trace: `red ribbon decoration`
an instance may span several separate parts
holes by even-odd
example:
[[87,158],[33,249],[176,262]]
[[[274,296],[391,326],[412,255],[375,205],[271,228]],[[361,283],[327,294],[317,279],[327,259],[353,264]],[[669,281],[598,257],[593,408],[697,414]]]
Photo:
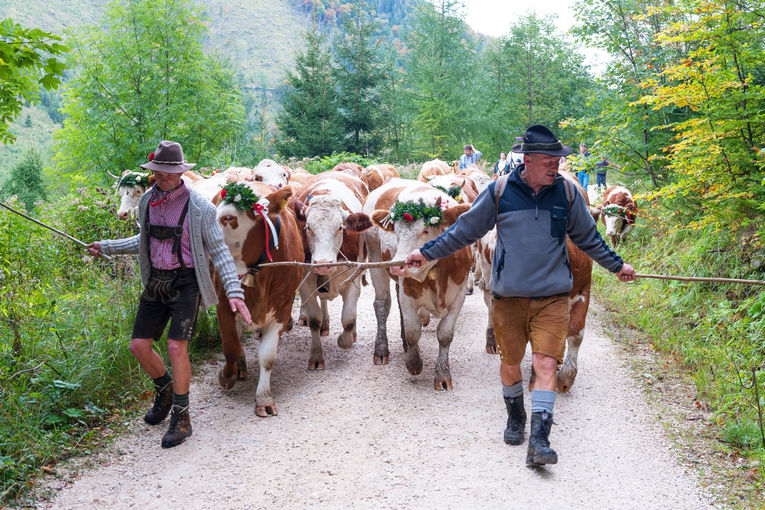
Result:
[[267,256],[269,261],[273,262],[269,247],[270,241],[268,220],[266,216],[263,211],[265,210],[262,204],[258,203],[254,203],[252,207],[254,211],[260,215],[263,219],[265,234],[265,247]]

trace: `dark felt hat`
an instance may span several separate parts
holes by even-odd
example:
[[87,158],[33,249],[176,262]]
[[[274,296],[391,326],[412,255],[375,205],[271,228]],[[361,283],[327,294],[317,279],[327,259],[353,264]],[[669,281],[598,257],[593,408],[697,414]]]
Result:
[[557,137],[546,127],[542,125],[534,125],[527,129],[520,144],[513,147],[512,151],[518,153],[539,153],[553,156],[564,157],[573,154],[571,147],[561,144]]
[[161,141],[149,162],[139,166],[146,170],[156,171],[170,173],[182,173],[194,167],[196,165],[185,162],[182,147],[178,142],[170,141]]

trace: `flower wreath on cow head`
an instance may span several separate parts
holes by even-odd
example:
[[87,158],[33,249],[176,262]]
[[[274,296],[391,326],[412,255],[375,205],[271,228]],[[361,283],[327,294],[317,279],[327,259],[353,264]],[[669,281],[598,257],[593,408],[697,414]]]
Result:
[[434,188],[438,189],[457,201],[458,203],[462,203],[463,201],[461,194],[462,190],[462,187],[458,185],[451,185],[448,189],[442,186],[431,184]]
[[120,178],[118,183],[118,187],[133,187],[137,185],[143,186],[144,188],[148,188],[150,183],[148,174],[145,174],[137,172],[129,172]]
[[442,202],[439,196],[433,205],[426,205],[422,197],[416,202],[412,201],[402,202],[396,201],[392,207],[387,218],[389,222],[396,222],[401,221],[412,222],[418,219],[422,218],[426,225],[438,225],[443,219],[443,209],[447,206],[447,202]]
[[610,204],[604,208],[603,207],[602,214],[609,216],[615,216],[621,218],[626,221],[628,225],[632,225],[636,219],[636,214],[628,211],[623,207],[616,204]]
[[232,204],[236,209],[244,211],[251,211],[255,214],[261,216],[268,227],[265,229],[266,253],[269,261],[273,261],[269,247],[271,238],[269,234],[269,229],[271,233],[275,249],[278,249],[278,233],[276,228],[271,220],[268,216],[268,212],[269,201],[263,197],[258,197],[251,187],[245,184],[233,182],[226,185],[220,192],[221,198],[225,204]]

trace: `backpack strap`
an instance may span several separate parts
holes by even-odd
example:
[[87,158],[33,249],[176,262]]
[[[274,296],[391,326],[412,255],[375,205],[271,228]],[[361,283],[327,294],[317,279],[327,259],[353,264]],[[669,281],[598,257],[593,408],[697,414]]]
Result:
[[504,174],[498,178],[495,184],[495,223],[499,222],[498,221],[498,217],[499,199],[503,194],[506,187],[507,181],[509,177],[509,174]]
[[564,177],[564,187],[569,206],[569,211],[570,211],[573,203],[575,190],[573,189],[574,185],[566,179]]

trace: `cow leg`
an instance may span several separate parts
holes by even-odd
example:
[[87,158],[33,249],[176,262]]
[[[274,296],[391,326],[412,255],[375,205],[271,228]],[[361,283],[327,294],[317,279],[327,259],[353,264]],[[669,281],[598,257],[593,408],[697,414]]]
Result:
[[583,340],[586,318],[589,302],[589,294],[583,293],[573,298],[570,310],[570,317],[566,341],[567,347],[563,363],[560,367],[557,376],[557,387],[559,392],[566,392],[570,390],[574,383],[578,370],[577,360],[579,349]]
[[320,299],[321,303],[321,317],[320,336],[329,336],[329,328],[330,320],[328,310],[328,299]]
[[467,280],[466,295],[472,295],[474,291],[475,268],[475,266],[474,266],[468,275]]
[[387,364],[389,359],[389,354],[387,332],[387,320],[391,307],[390,284],[390,279],[385,269],[369,269],[375,293],[375,298],[373,304],[377,324],[377,328],[373,358],[374,364],[379,365]]
[[229,389],[233,388],[237,380],[245,379],[247,375],[246,361],[234,315],[228,306],[217,306],[216,313],[221,334],[222,348],[225,359],[224,367],[220,370],[218,378],[220,384],[224,389]]
[[453,339],[455,324],[464,303],[466,293],[463,291],[457,293],[457,299],[450,305],[448,313],[440,320],[437,330],[437,336],[439,344],[439,351],[435,369],[434,389],[439,390],[453,390],[452,381],[449,365],[449,349]]
[[301,301],[299,313],[298,324],[300,326],[308,326],[308,322],[306,310],[305,305],[305,301],[304,301],[301,296]]
[[483,294],[484,301],[487,307],[488,312],[488,317],[486,331],[486,344],[485,349],[487,353],[494,354],[498,353],[493,325],[491,319],[491,294],[489,290],[484,289]]
[[343,330],[337,339],[338,346],[345,349],[350,348],[357,338],[356,333],[357,304],[360,294],[360,278],[356,278],[356,280],[347,285],[342,293],[343,305],[341,316],[341,321],[343,326]]
[[[402,304],[401,299],[401,289],[400,280],[398,277],[396,280],[396,292],[398,303],[400,322],[400,335],[402,342],[403,351],[407,353],[408,347],[406,336],[406,332],[404,324],[404,317]],[[420,325],[422,324],[420,321]]]
[[413,312],[418,309],[417,302],[401,293],[399,295],[399,304],[401,310],[406,310],[406,313],[402,313],[402,329],[405,339],[405,365],[411,375],[419,375],[422,371],[423,363],[420,355],[419,344],[419,340],[421,335],[422,327],[418,314]]
[[270,380],[272,369],[275,363],[276,359],[279,336],[282,326],[280,323],[273,323],[263,328],[263,336],[258,350],[259,364],[259,379],[256,391],[256,415],[261,417],[276,416],[278,412],[273,397],[271,393]]
[[305,303],[306,315],[311,333],[311,344],[308,365],[308,370],[323,370],[325,367],[321,342],[320,332],[321,324],[321,309],[316,296],[308,297],[316,287],[315,284],[315,276],[308,278],[306,282],[300,287],[301,300]]

